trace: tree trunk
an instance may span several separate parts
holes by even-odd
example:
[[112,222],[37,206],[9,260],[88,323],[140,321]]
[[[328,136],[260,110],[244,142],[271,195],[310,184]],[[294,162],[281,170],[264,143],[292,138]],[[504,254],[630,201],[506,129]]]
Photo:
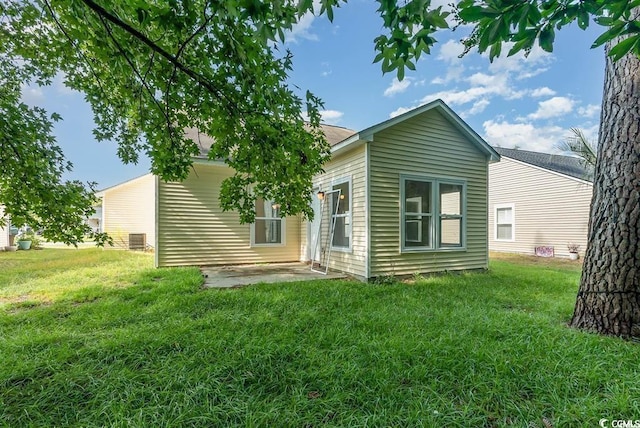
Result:
[[[598,154],[594,182],[594,191],[591,206],[588,242],[581,281],[573,316],[570,325],[583,330],[627,338],[640,338],[640,59],[631,53],[614,63],[607,55],[600,127]],[[607,44],[607,53],[611,45]]]

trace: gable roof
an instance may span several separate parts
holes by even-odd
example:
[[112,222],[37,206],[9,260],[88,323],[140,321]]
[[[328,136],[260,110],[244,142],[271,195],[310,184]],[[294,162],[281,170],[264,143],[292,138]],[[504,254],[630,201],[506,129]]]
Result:
[[[491,162],[499,161],[500,155],[448,106],[440,98],[365,129],[359,132],[348,128],[325,124],[320,125],[333,152],[341,150],[350,145],[359,141],[372,141],[374,134],[399,123],[430,110],[438,111],[457,129],[484,153],[485,153]],[[208,159],[208,154],[211,146],[214,142],[213,138],[201,132],[196,128],[187,128],[184,135],[196,142],[200,152],[197,158]]]
[[110,191],[121,186],[129,184],[134,182],[140,179],[146,178],[148,176],[153,174],[149,172],[142,175],[137,176],[119,183],[118,183],[96,191],[95,194],[96,197],[100,197],[104,196],[105,192]]
[[433,101],[365,129],[355,134],[341,142],[333,146],[334,151],[339,150],[358,141],[372,141],[374,134],[423,113],[432,110],[438,111],[460,132],[465,136],[482,152],[486,154],[490,161],[499,161],[500,156],[497,152],[449,107],[440,98]]
[[513,159],[548,170],[575,178],[586,181],[592,181],[588,169],[584,167],[580,159],[576,157],[554,154],[549,154],[524,150],[495,147],[495,150],[502,156]]

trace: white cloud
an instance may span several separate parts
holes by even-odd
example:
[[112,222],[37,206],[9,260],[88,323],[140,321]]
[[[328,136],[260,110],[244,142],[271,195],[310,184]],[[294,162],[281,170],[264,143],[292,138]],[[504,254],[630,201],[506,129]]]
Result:
[[492,75],[481,73],[476,73],[466,79],[470,86],[468,89],[460,90],[455,89],[433,93],[422,98],[421,102],[425,103],[435,99],[440,98],[448,104],[455,105],[461,105],[488,99],[495,96],[499,96],[508,99],[516,99],[521,98],[525,95],[526,91],[516,91],[510,84],[508,74],[496,74]]
[[581,116],[590,118],[593,117],[597,116],[600,112],[600,105],[590,104],[585,107],[580,107],[578,110],[578,114]]
[[484,111],[486,107],[490,106],[490,101],[486,99],[481,99],[483,100],[476,101],[473,105],[471,109],[466,112],[467,116],[478,114]]
[[533,113],[526,116],[530,119],[538,120],[539,119],[545,119],[560,116],[569,113],[573,110],[574,102],[572,99],[565,97],[554,97],[538,103],[538,109]]
[[[534,46],[527,57],[521,52],[512,56],[506,56],[506,52],[510,49],[512,44],[508,43],[503,48],[503,55],[495,59],[489,66],[489,70],[495,73],[502,72],[520,72],[516,75],[516,79],[520,80],[531,77],[547,70],[546,65],[553,61],[553,56],[549,53],[544,51],[538,46]],[[481,55],[488,61],[488,52]]]
[[549,70],[549,67],[540,67],[532,70],[524,71],[520,72],[516,77],[516,80],[525,80],[543,73]]
[[440,98],[446,103],[452,105],[460,105],[465,104],[486,96],[491,93],[491,89],[484,87],[476,87],[463,90],[458,90],[442,91],[430,94],[422,98],[421,102],[425,103]]
[[36,85],[23,85],[21,88],[21,99],[24,103],[32,106],[39,105],[44,99],[44,94],[42,88]]
[[315,18],[314,14],[308,13],[303,15],[296,24],[294,24],[291,30],[286,36],[286,41],[295,43],[299,41],[299,39],[303,39],[315,41],[319,40],[318,35],[311,32],[311,27]]
[[553,153],[558,151],[557,146],[560,142],[564,141],[569,133],[568,130],[559,126],[549,126],[543,127],[535,126],[530,123],[510,123],[505,121],[499,122],[491,120],[483,122],[485,138],[491,145],[509,148],[517,147],[521,149],[547,153]]
[[449,66],[446,73],[444,77],[439,76],[433,79],[432,79],[431,83],[436,84],[445,84],[454,81],[460,81],[465,70],[465,67],[461,64],[457,65],[453,65]]
[[[320,39],[317,34],[311,32],[311,28],[315,18],[315,13],[307,12],[292,26],[292,30],[286,33],[285,38],[286,42],[297,43],[301,39],[316,41]],[[319,0],[314,0],[313,5],[314,11],[320,11],[320,4]]]
[[334,125],[338,123],[342,117],[343,117],[344,113],[336,110],[321,110],[320,113],[322,117],[323,122],[325,123]]
[[[321,110],[319,112],[321,116],[321,122],[332,125],[336,125],[341,119],[344,115],[344,113],[340,111],[334,110]],[[303,112],[302,117],[303,120],[308,121],[310,120],[307,112]]]
[[74,93],[74,90],[68,87],[64,84],[65,75],[63,73],[59,72],[60,73],[57,73],[52,82],[52,86],[55,88],[58,93],[65,95],[69,95]]
[[595,124],[590,126],[584,125],[580,126],[580,128],[585,136],[589,141],[598,142],[599,128],[599,124]]
[[389,114],[389,117],[392,118],[400,115],[417,107],[419,106],[413,106],[411,107],[400,107]]
[[[527,97],[553,97],[556,93],[548,87],[537,87],[522,81],[548,70],[548,65],[554,60],[553,56],[536,46],[527,58],[521,53],[507,58],[506,53],[511,46],[505,46],[503,56],[494,59],[493,63],[489,63],[487,54],[480,55],[475,52],[471,52],[463,58],[458,57],[464,50],[463,44],[456,40],[449,40],[441,45],[436,58],[446,70],[431,80],[431,84],[443,85],[443,90],[429,93],[420,99],[413,101],[414,106],[403,106],[391,113],[392,117],[412,108],[417,104],[424,104],[439,98],[452,106],[463,106],[461,116],[469,116],[479,114],[485,111],[489,105],[494,105],[494,100],[515,100]],[[569,102],[553,104],[560,100],[555,100],[539,106],[539,110],[531,116],[531,119],[548,117],[548,109],[554,109],[556,114],[572,111],[574,101],[568,98],[561,98]]]
[[[473,86],[485,86],[494,85],[497,83],[503,84],[507,77],[503,75],[488,75],[484,73],[475,73],[467,79],[469,83]],[[496,81],[501,80],[501,83]]]
[[326,77],[332,74],[332,71],[331,66],[329,62],[321,62],[320,67],[324,70],[320,72],[322,77]]
[[406,78],[400,81],[396,78],[394,78],[391,83],[389,87],[384,91],[384,96],[389,97],[404,92],[408,89],[412,82],[411,78]]
[[461,42],[451,39],[446,42],[441,46],[439,55],[436,58],[450,64],[461,61],[459,57],[464,51],[464,46]]
[[538,97],[551,96],[555,95],[557,93],[555,91],[547,87],[541,87],[535,89],[531,91],[530,95],[534,97]]

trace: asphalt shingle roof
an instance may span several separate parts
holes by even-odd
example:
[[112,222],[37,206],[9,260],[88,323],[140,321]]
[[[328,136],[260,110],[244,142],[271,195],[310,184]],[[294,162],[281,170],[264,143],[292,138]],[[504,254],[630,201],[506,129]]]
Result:
[[[333,146],[357,133],[356,131],[344,127],[322,124],[320,126],[324,132],[326,139],[330,146]],[[195,128],[185,129],[185,136],[197,143],[200,151],[199,157],[207,158],[211,146],[214,142],[213,138],[203,133],[199,132],[199,130]]]
[[583,180],[591,181],[588,169],[583,166],[579,158],[570,156],[542,153],[524,150],[495,147],[493,148],[502,156],[510,158],[546,169],[552,171]]
[[330,146],[333,146],[348,138],[357,133],[357,131],[343,127],[336,126],[324,124],[320,125],[324,132],[326,139]]

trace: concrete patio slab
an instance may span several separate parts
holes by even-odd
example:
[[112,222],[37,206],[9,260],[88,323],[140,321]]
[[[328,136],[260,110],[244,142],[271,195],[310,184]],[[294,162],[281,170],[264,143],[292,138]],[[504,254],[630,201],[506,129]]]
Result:
[[309,265],[302,263],[275,263],[271,264],[222,266],[220,267],[202,266],[201,268],[205,281],[204,288],[230,288],[262,283],[272,283],[315,280],[318,279],[336,279],[347,278],[344,274],[330,271],[327,275],[324,275],[311,271]]

